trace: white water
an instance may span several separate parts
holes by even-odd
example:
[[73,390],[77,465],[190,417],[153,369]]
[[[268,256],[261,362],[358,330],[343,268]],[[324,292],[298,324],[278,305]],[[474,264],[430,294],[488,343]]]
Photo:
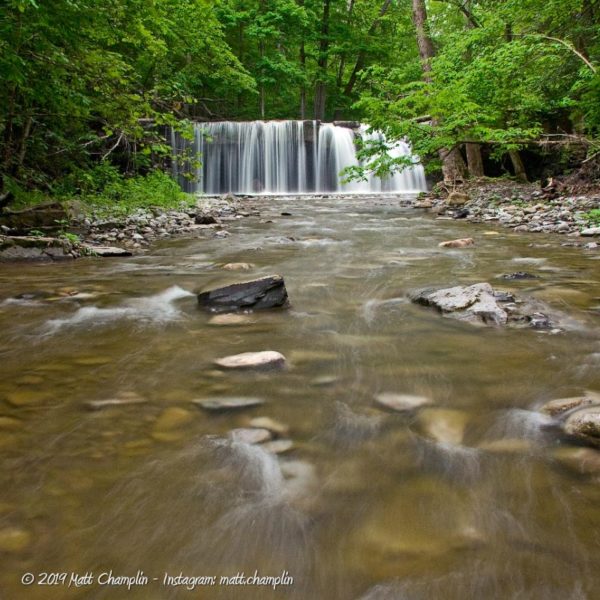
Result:
[[[187,191],[214,194],[230,192],[244,194],[336,193],[378,193],[383,192],[412,193],[426,190],[424,170],[414,157],[414,165],[384,178],[369,174],[366,181],[344,182],[342,172],[349,167],[359,166],[356,144],[357,134],[367,141],[381,140],[381,134],[370,132],[364,126],[357,132],[349,128],[312,121],[255,121],[251,122],[217,122],[196,124],[193,143],[184,140],[173,131],[171,138],[172,147],[176,150],[173,165],[174,173]],[[410,147],[401,141],[390,150],[391,157],[411,157]],[[184,164],[183,154],[196,155],[202,164],[191,169]]]

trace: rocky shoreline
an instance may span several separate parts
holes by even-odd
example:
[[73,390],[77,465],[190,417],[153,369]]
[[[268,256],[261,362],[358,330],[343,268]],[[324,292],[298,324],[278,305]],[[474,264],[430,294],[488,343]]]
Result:
[[600,192],[577,195],[561,192],[553,183],[543,189],[537,184],[523,184],[508,180],[487,180],[467,183],[450,192],[435,189],[415,202],[415,208],[422,208],[437,214],[439,219],[463,219],[475,223],[487,223],[509,228],[518,233],[555,233],[568,237],[568,241],[563,241],[562,245],[583,247],[594,250],[599,247],[600,227],[587,218],[589,211],[600,209]]
[[[227,224],[249,216],[260,216],[260,212],[253,198],[242,198],[229,194],[219,197],[201,197],[195,206],[185,205],[169,210],[160,208],[140,209],[128,215],[116,216],[86,215],[68,208],[64,211],[64,219],[57,219],[57,204],[48,207],[48,218],[46,223],[43,207],[37,207],[29,212],[13,213],[14,223],[6,220],[0,224],[0,261],[40,260],[53,261],[89,256],[115,257],[132,255],[144,251],[157,241],[177,236],[226,238],[229,234],[226,228]],[[462,219],[474,223],[486,223],[511,229],[518,233],[555,233],[564,236],[556,239],[562,245],[594,250],[600,248],[600,226],[588,219],[589,212],[600,208],[600,192],[581,195],[564,195],[552,187],[542,189],[536,184],[522,184],[509,180],[491,180],[467,183],[450,192],[436,189],[413,200],[400,199],[402,207],[423,209],[436,215],[439,220]],[[56,223],[62,223],[60,232],[56,232]],[[38,235],[27,235],[29,230],[36,230]],[[33,222],[30,213],[35,215]]]

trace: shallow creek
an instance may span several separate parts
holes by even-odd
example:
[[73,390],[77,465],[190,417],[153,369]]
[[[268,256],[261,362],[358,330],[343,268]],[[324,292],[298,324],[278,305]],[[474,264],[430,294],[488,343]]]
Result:
[[[597,597],[600,586],[600,475],[582,474],[570,460],[569,445],[536,410],[545,401],[600,388],[600,263],[598,253],[560,246],[541,235],[517,235],[500,228],[445,221],[398,207],[394,199],[280,199],[249,200],[263,215],[233,222],[226,239],[183,239],[161,242],[147,255],[126,259],[85,259],[63,264],[0,265],[0,334],[0,545],[5,545],[0,572],[1,597],[9,599],[116,598],[296,598],[304,600],[520,598],[561,600]],[[410,290],[482,282],[542,299],[572,317],[571,326],[563,333],[481,328],[440,316],[405,299]],[[273,273],[284,275],[292,305],[288,311],[254,313],[245,324],[215,326],[199,308],[192,292]],[[141,569],[151,580],[139,588],[22,586],[19,579],[24,572],[109,572],[131,576]],[[288,424],[294,449],[278,457],[261,448],[227,440],[228,431],[260,415]],[[295,583],[287,587],[200,586],[192,591],[162,585],[164,573],[189,576],[251,574],[291,574]],[[224,373],[211,364],[217,357],[257,350],[276,350],[288,357],[289,369],[268,373]],[[410,414],[397,414],[375,406],[374,395],[384,392],[419,394],[433,399],[432,407]],[[195,399],[233,395],[261,397],[264,406],[212,414],[191,403]],[[476,247],[452,251],[437,248],[440,241],[467,236],[476,238]],[[85,403],[119,397],[145,401],[89,411]],[[526,270],[540,279],[502,282],[498,275]],[[450,442],[438,442],[425,434],[436,427],[453,431]],[[253,270],[232,272],[220,268],[228,262],[253,262]]]

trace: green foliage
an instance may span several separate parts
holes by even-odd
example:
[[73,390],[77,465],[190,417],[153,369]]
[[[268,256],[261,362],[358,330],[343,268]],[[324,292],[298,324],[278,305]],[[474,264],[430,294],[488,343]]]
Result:
[[588,225],[592,227],[596,227],[600,226],[600,209],[592,209],[583,215],[583,218],[587,221]]

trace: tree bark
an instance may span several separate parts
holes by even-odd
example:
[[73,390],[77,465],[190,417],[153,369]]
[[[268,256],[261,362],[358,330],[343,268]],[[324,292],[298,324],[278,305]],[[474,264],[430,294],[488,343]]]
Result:
[[511,160],[513,167],[515,176],[517,180],[525,183],[528,182],[528,179],[525,167],[521,158],[520,154],[517,150],[509,151],[509,156]]
[[480,144],[476,143],[465,143],[469,176],[473,178],[484,176],[484,170]]
[[[422,66],[423,74],[423,79],[428,83],[432,84],[431,67],[431,60],[435,55],[435,50],[431,39],[428,32],[425,0],[412,0],[413,20],[416,32],[416,38]],[[444,182],[449,185],[454,185],[464,179],[466,170],[466,166],[458,147],[447,149],[441,148],[438,153],[442,164],[442,169]],[[432,119],[432,128],[435,128],[440,122],[436,119]]]

